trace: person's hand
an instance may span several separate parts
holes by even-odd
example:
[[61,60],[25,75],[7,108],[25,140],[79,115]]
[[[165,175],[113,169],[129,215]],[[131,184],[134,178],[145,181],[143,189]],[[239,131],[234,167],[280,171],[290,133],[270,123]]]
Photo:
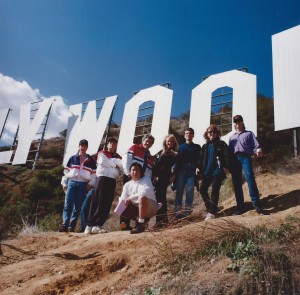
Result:
[[66,185],[62,185],[62,187],[65,194],[67,190],[67,186]]
[[231,171],[227,168],[223,168],[223,171],[227,174],[231,173],[229,172]]
[[174,175],[170,178],[169,183],[171,184],[175,182],[175,177],[177,176]]
[[91,188],[93,187],[88,184],[86,187],[86,191],[89,191],[91,189],[93,189]]
[[127,206],[133,202],[129,199],[126,199],[125,202],[126,207]]
[[263,152],[261,148],[260,148],[256,150],[256,156],[258,157],[262,157],[263,156]]

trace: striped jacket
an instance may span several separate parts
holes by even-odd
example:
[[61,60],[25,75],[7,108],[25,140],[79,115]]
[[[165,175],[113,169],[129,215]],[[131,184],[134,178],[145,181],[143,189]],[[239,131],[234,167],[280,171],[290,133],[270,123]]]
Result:
[[62,178],[61,185],[66,186],[68,182],[68,180],[72,180],[80,182],[87,182],[90,186],[94,186],[96,178],[96,163],[95,161],[90,155],[86,154],[86,158],[80,164],[80,156],[78,153],[75,155],[71,156],[67,164],[64,168],[64,175]]
[[129,171],[131,164],[135,162],[139,163],[143,168],[144,164],[145,159],[146,161],[146,167],[144,173],[144,175],[150,178],[151,180],[152,176],[152,171],[154,163],[154,159],[151,155],[149,151],[143,148],[142,144],[136,144],[132,146],[131,146],[122,159],[123,163],[123,166],[124,174],[128,176],[130,175],[130,171]]

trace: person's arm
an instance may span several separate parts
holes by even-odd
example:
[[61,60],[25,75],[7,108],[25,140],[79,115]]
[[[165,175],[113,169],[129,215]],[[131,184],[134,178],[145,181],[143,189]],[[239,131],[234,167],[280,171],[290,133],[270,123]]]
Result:
[[64,191],[66,191],[68,182],[67,174],[71,171],[70,170],[72,163],[72,157],[70,157],[68,161],[66,166],[64,168],[64,175],[62,177],[61,184],[63,188]]
[[97,168],[95,160],[91,157],[90,158],[92,162],[91,169],[92,167],[91,178],[87,185],[87,189],[88,191],[93,187],[95,186],[96,180],[96,168]]
[[221,152],[222,151],[224,161],[223,165],[223,169],[225,173],[229,173],[231,169],[232,155],[232,153],[228,145],[223,141],[221,146],[222,148]]
[[263,153],[258,141],[253,133],[251,132],[252,137],[251,135],[252,143],[253,147],[253,151],[254,153],[257,157],[261,157],[263,154]]
[[98,155],[97,160],[97,164],[107,168],[115,168],[116,166],[115,161],[114,163],[113,158],[108,158],[103,152],[99,152]]
[[91,178],[87,185],[86,190],[87,188],[87,192],[88,191],[95,186],[96,180],[96,173],[94,170],[92,174],[91,173]]
[[122,159],[116,158],[112,158],[111,160],[113,161],[116,166],[117,167],[122,171],[123,170],[123,166]]
[[124,155],[122,159],[124,174],[128,176],[130,175],[130,171],[129,170],[133,160],[133,154],[130,150],[128,151],[127,151],[125,155]]

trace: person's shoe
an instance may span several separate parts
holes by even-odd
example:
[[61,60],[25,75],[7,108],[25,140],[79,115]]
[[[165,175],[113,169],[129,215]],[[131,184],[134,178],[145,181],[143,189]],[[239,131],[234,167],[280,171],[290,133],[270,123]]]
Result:
[[103,233],[107,233],[107,230],[100,226],[96,226],[92,227],[91,233],[94,234]]
[[147,226],[147,222],[141,223],[137,222],[135,228],[134,228],[129,232],[132,234],[136,234],[144,232]]
[[156,222],[153,228],[156,229],[160,229],[167,228],[168,226],[168,221],[160,221]]
[[179,220],[185,218],[186,217],[183,213],[177,212],[179,213],[176,213],[174,217],[176,219],[174,220]]
[[65,226],[61,225],[58,231],[61,232],[68,232],[68,228]]
[[210,219],[214,219],[215,217],[215,215],[211,213],[207,213],[205,219],[205,221]]
[[75,228],[73,228],[69,227],[68,230],[68,232],[75,232]]
[[120,230],[123,231],[127,231],[132,230],[132,227],[128,224],[124,223],[126,222],[121,222],[119,226]]
[[245,210],[243,210],[237,209],[234,213],[233,215],[241,215],[245,213]]
[[86,226],[84,233],[85,234],[91,234],[92,232],[92,226]]
[[264,212],[262,208],[258,206],[254,206],[254,208],[258,214],[264,214]]

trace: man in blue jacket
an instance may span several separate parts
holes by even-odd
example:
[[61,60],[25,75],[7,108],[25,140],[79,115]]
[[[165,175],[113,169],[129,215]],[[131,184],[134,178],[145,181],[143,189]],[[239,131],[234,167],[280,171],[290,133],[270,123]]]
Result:
[[[200,155],[201,149],[200,145],[193,143],[194,134],[194,130],[191,128],[187,128],[185,131],[185,136],[186,142],[180,145],[175,165],[176,183],[175,211],[175,218],[179,219],[189,215],[192,213],[192,207],[194,195],[194,189],[196,174],[196,169],[200,167]],[[182,207],[182,201],[185,185],[186,187],[186,200],[184,210]]]
[[63,211],[63,223],[59,229],[60,232],[74,232],[86,192],[90,190],[94,186],[96,178],[96,163],[94,159],[88,154],[86,152],[88,148],[88,140],[82,139],[79,143],[79,149],[76,155],[71,156],[64,170],[64,175],[61,183],[65,192],[66,192],[65,203]]

